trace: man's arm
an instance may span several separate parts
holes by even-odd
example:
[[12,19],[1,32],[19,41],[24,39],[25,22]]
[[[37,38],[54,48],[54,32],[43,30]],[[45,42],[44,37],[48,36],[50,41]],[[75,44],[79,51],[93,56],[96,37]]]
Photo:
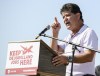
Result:
[[[61,27],[61,26],[56,17],[55,18],[54,23],[52,25],[52,33],[53,37],[58,38],[59,31]],[[54,39],[52,39],[51,42],[51,47],[54,51],[59,52],[59,51],[64,50],[58,46],[58,41]]]
[[[74,61],[72,62],[77,63],[82,63],[91,62],[93,60],[95,53],[93,50],[86,50],[83,54],[77,55],[74,56]],[[55,57],[54,56],[52,63],[56,66],[58,66],[64,64],[66,65],[67,64],[70,62],[71,62],[72,59],[69,59],[69,56],[59,55]]]
[[74,58],[74,63],[80,63],[91,62],[93,59],[95,55],[95,51],[91,50],[85,50],[83,54],[76,55]]

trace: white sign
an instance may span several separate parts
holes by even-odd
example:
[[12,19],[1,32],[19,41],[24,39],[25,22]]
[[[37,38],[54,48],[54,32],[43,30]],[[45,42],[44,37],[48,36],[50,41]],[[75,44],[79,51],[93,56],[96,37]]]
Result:
[[31,42],[21,42],[17,43],[19,42],[9,43],[8,46],[7,60],[6,65],[6,74],[19,74],[32,75],[36,75],[37,74],[38,64],[39,58],[39,54],[40,42],[35,42],[29,41]]

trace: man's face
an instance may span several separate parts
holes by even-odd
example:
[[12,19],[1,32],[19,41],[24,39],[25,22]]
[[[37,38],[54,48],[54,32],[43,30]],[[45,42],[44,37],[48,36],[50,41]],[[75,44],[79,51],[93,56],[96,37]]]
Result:
[[79,19],[79,18],[78,14],[74,14],[70,12],[66,11],[64,12],[62,12],[63,19],[65,24],[67,28],[68,29],[72,31],[73,31],[77,30],[78,26],[77,26]]

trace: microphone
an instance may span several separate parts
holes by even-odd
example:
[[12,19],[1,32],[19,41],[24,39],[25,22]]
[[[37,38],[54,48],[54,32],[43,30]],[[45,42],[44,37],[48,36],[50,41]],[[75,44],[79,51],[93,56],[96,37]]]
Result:
[[46,31],[50,29],[50,25],[47,25],[49,26],[45,26],[47,27],[42,30],[44,31],[41,31],[37,37],[34,39],[38,39],[39,37],[40,36],[46,32]]

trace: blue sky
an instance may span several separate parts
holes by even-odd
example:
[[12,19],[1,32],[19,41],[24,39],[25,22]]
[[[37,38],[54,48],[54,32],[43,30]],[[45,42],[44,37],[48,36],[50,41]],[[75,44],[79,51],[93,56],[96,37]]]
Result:
[[[61,27],[59,38],[62,39],[67,35],[68,35],[69,32],[64,25],[62,17],[59,12],[63,4],[68,3],[75,3],[79,5],[83,14],[83,16],[85,23],[86,24],[90,27],[94,29],[98,36],[98,39],[100,39],[99,18],[100,11],[99,6],[100,8],[100,0],[0,0],[0,44],[1,42],[0,50],[1,54],[0,52],[0,76],[5,76],[4,71],[5,73],[6,58],[7,52],[7,48],[8,42],[13,41],[20,41],[31,40],[35,40],[35,38],[41,30],[47,26],[52,24],[54,20],[54,17],[57,17],[59,22],[60,22],[62,26]],[[100,64],[100,59],[99,61],[100,55],[99,53],[97,53],[96,58],[96,62],[95,66]],[[40,37],[41,39],[49,45],[50,41],[50,39],[48,38]],[[46,34],[51,36],[51,29],[47,31]],[[100,40],[99,41],[99,47],[100,45]]]

